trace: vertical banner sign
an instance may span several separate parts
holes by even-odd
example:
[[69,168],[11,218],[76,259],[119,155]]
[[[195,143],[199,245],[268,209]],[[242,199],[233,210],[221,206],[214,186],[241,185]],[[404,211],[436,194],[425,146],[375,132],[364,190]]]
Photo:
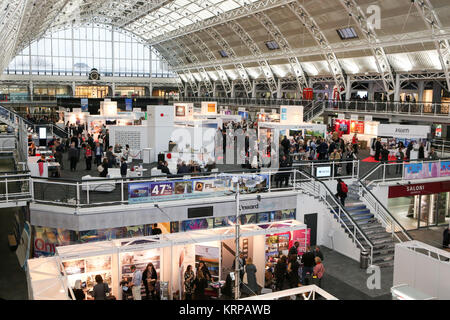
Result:
[[126,100],[125,98],[126,111],[133,111],[132,104],[132,99],[127,98]]
[[88,99],[84,98],[82,99],[81,100],[81,108],[82,112],[88,112]]

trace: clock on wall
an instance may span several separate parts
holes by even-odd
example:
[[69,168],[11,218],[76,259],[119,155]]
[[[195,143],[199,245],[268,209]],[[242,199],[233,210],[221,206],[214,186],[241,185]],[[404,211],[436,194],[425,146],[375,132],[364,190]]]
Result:
[[93,68],[93,70],[92,68],[89,74],[89,80],[100,80],[100,75],[97,69]]

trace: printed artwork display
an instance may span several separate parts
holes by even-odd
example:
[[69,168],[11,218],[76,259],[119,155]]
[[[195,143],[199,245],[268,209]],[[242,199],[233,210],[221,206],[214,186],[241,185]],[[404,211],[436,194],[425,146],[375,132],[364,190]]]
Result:
[[128,185],[129,203],[136,203],[175,200],[194,198],[206,197],[210,195],[218,196],[231,194],[234,190],[232,180],[234,176],[239,176],[245,183],[241,184],[240,189],[244,192],[257,192],[267,188],[269,176],[264,174],[256,175],[239,175],[221,174],[214,178],[210,178],[185,180],[158,182],[132,183]]
[[404,164],[404,180],[422,179],[442,177],[450,176],[450,161],[443,161],[439,162],[430,162],[420,163]]

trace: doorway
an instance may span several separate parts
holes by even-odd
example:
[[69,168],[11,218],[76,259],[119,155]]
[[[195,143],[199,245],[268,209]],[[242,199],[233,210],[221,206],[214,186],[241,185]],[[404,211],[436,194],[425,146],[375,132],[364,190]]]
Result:
[[304,222],[307,226],[308,229],[310,229],[310,246],[312,247],[317,245],[317,222],[318,214],[316,213],[312,214],[305,214],[304,218]]

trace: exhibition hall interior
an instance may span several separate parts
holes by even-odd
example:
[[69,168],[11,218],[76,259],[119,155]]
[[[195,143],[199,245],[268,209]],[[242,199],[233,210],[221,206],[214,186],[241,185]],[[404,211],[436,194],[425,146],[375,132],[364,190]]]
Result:
[[450,300],[450,1],[441,0],[0,0],[0,300],[171,300],[228,301],[277,300]]

